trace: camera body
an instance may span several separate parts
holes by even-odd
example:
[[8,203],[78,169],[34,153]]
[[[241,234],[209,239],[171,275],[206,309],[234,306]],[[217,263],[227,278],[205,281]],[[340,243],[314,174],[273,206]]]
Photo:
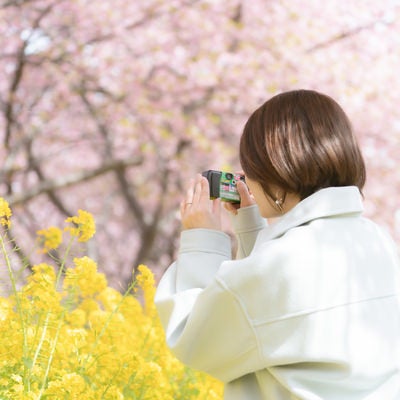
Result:
[[207,178],[210,188],[210,198],[213,199],[217,198],[221,198],[222,201],[234,203],[240,203],[240,196],[237,190],[236,182],[240,180],[245,181],[244,175],[228,172],[219,171],[213,170],[208,170],[203,172],[202,171],[202,175]]

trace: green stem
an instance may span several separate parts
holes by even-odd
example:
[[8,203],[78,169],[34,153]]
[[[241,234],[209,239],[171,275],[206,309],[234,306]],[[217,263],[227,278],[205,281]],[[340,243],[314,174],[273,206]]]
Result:
[[[7,266],[9,277],[11,282],[12,288],[15,298],[17,311],[19,316],[21,327],[23,335],[23,359],[26,360],[28,352],[28,347],[26,329],[22,308],[18,292],[10,258],[9,258],[4,239],[3,235],[0,235],[1,253],[2,251]],[[23,379],[24,383],[24,389],[27,383],[27,390],[30,391],[30,381],[26,381],[27,371],[27,366],[24,362],[24,375]]]
[[91,352],[88,352],[88,353],[85,359],[82,364],[82,370],[84,370],[86,366],[92,351],[96,348],[99,342],[99,341],[104,334],[110,322],[112,317],[119,309],[121,305],[132,290],[134,286],[134,283],[132,283],[124,294],[122,298],[115,308],[112,311],[105,322],[99,334],[96,338],[95,342],[93,343]]
[[[42,346],[44,342],[47,331],[48,323],[50,315],[50,312],[48,312],[44,323],[42,332],[39,343],[38,344],[36,348],[34,356],[32,360],[32,364],[31,369],[32,371],[34,367],[39,356]],[[29,374],[29,378],[30,380],[30,376]]]
[[[46,318],[43,327],[43,329],[40,340],[35,350],[35,353],[32,361],[30,370],[32,370],[36,363],[42,349],[43,344],[45,340],[46,335],[50,317],[51,311],[47,311]],[[61,318],[56,332],[56,336],[52,350],[47,367],[45,376],[43,380],[40,394],[38,400],[41,397],[46,384],[54,352],[63,320],[64,312]],[[74,238],[71,238],[63,257],[56,277],[55,288],[57,290],[61,276],[65,266],[66,262],[74,241]],[[30,386],[30,373],[29,375],[28,384],[28,389]]]
[[[64,310],[59,321],[57,328],[56,333],[51,350],[48,361],[44,378],[43,379],[41,388],[37,400],[40,400],[42,396],[45,389],[50,369],[54,355],[55,350],[63,321],[64,320],[65,310]],[[57,291],[59,284],[60,280],[68,257],[74,241],[74,238],[72,237],[69,242],[60,265],[56,278],[55,284],[55,288]],[[41,339],[36,350],[32,365],[32,368],[35,363],[40,353],[42,345],[44,341],[50,315],[52,311],[48,311],[44,327],[42,334]]]
[[56,334],[52,344],[51,350],[49,356],[47,365],[44,377],[42,383],[39,395],[38,394],[37,400],[39,400],[42,398],[43,392],[45,389],[50,369],[53,359],[60,332],[64,317],[64,312],[61,318],[57,327]]
[[72,237],[69,242],[67,247],[63,258],[60,265],[56,278],[55,287],[57,291],[59,283],[59,282],[66,263],[66,261],[69,255],[73,243],[75,238],[73,237]]

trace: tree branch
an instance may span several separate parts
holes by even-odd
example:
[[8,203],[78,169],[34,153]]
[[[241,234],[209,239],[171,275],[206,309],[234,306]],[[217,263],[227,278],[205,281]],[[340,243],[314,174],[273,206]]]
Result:
[[[119,168],[114,170],[117,181],[120,187],[121,193],[126,202],[129,209],[136,219],[140,230],[143,234],[149,227],[144,218],[143,208],[132,191],[130,189],[130,185],[125,173],[125,168]],[[113,151],[112,144],[110,140],[110,134],[108,126],[102,119],[100,114],[93,105],[87,95],[88,91],[83,81],[82,80],[81,85],[78,89],[78,93],[90,116],[96,125],[99,132],[105,142],[105,147],[103,156],[107,160],[112,159],[113,155]]]
[[7,100],[5,106],[5,115],[6,125],[5,130],[4,145],[6,149],[9,149],[9,144],[11,136],[12,127],[14,123],[14,115],[15,97],[17,90],[22,78],[25,64],[25,51],[27,43],[28,42],[24,41],[21,46],[17,53],[17,57],[16,68],[11,82]]
[[18,7],[23,6],[27,4],[36,2],[39,0],[10,0],[1,5],[0,9],[1,8],[16,7]]
[[[142,18],[126,26],[125,29],[130,30],[137,28],[148,22],[149,20],[153,20],[158,18],[161,17],[166,14],[166,12],[162,10],[163,11],[157,10],[150,10],[149,13]],[[173,9],[169,11],[169,15],[175,13],[185,7],[190,7],[194,5],[196,3],[200,1],[198,0],[188,0],[184,1]]]
[[381,22],[385,22],[384,18],[379,20],[373,21],[367,24],[359,26],[349,30],[339,33],[325,41],[318,43],[311,47],[306,50],[306,53],[310,53],[324,48],[328,47],[336,42],[340,41],[352,36],[356,35],[362,31],[373,28],[377,23]]
[[101,175],[103,175],[111,171],[114,171],[125,168],[140,165],[143,161],[141,157],[137,157],[130,160],[118,160],[105,164],[94,170],[81,172],[57,179],[44,181],[29,190],[25,191],[24,193],[11,195],[7,200],[11,206],[23,204],[29,201],[33,198],[41,194],[47,194],[56,190],[69,187],[81,183],[88,181]]
[[[48,180],[43,172],[40,164],[36,162],[32,152],[32,146],[33,140],[29,140],[26,144],[27,160],[28,160],[29,168],[35,172],[41,184],[45,184]],[[63,203],[53,190],[47,191],[47,193],[50,200],[58,209],[60,212],[66,216],[70,216],[72,214]]]
[[[14,113],[15,99],[18,88],[22,80],[23,75],[26,64],[26,49],[29,43],[30,37],[29,37],[22,42],[16,54],[16,66],[14,74],[12,78],[8,94],[7,100],[5,104],[5,116],[6,124],[4,142],[5,149],[9,149],[10,141],[12,130],[14,123]],[[53,7],[55,3],[53,3],[43,9],[37,17],[33,22],[32,27],[32,32],[39,28],[41,22],[44,17],[50,12]]]
[[[156,210],[153,216],[151,223],[148,223],[143,231],[142,236],[142,245],[133,262],[133,271],[135,271],[138,265],[145,262],[153,246],[158,233],[159,224],[164,211],[164,204],[166,200],[165,196],[159,196],[159,201],[157,205]],[[161,193],[166,193],[170,174],[168,169],[164,169],[161,178]]]

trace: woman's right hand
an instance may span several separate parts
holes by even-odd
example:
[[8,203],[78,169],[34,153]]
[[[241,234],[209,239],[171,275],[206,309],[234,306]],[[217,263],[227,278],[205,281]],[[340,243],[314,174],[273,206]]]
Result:
[[228,202],[224,202],[224,207],[227,211],[232,213],[236,215],[238,211],[239,208],[242,208],[250,206],[256,204],[256,203],[247,186],[243,181],[238,181],[236,185],[237,185],[237,189],[241,199],[240,204],[236,204]]
[[221,230],[221,214],[220,199],[210,200],[210,195],[209,184],[206,178],[197,173],[196,181],[191,181],[190,185],[187,191],[185,199],[181,202],[181,217],[183,230],[199,228]]

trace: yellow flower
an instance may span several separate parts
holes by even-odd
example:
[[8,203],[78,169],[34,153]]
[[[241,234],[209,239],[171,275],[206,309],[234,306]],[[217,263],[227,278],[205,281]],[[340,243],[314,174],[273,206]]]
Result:
[[7,227],[5,228],[9,228],[11,224],[10,217],[11,219],[12,212],[7,201],[3,198],[0,197],[0,225]]
[[138,275],[136,279],[137,286],[135,288],[136,293],[140,287],[143,292],[145,303],[145,309],[146,313],[150,315],[155,313],[154,299],[155,291],[155,283],[154,276],[151,270],[147,266],[143,265],[139,265],[138,269],[140,273]]
[[73,226],[66,227],[65,230],[70,232],[71,235],[77,237],[79,242],[86,242],[95,234],[96,230],[95,222],[93,216],[88,211],[78,210],[78,216],[69,217],[64,221],[68,223],[72,223]]
[[99,310],[99,304],[95,300],[90,298],[86,298],[81,301],[78,309],[83,311],[87,314],[91,313],[93,311]]
[[110,287],[106,287],[103,291],[102,290],[96,298],[96,299],[101,302],[101,303],[103,307],[106,311],[110,311],[114,310],[117,306],[119,306],[123,297],[121,293],[114,289]]
[[25,307],[32,307],[38,313],[48,311],[57,312],[61,311],[61,307],[60,303],[61,299],[61,294],[56,290],[55,283],[56,277],[55,272],[52,266],[45,263],[41,263],[32,267],[32,273],[27,279],[27,283],[21,290],[21,292],[24,296],[20,299],[26,300]]
[[[45,262],[34,265],[23,286],[14,290],[8,297],[0,297],[0,399],[24,400],[47,399],[92,400],[115,400],[127,398],[139,398],[143,400],[172,400],[178,398],[189,400],[222,400],[223,387],[221,383],[183,365],[170,352],[165,342],[165,336],[154,306],[155,282],[152,271],[144,265],[139,265],[134,296],[129,290],[125,295],[108,286],[105,275],[97,271],[97,264],[87,256],[73,259],[74,267],[66,269],[63,279],[63,291],[58,286],[62,271]],[[93,218],[89,213],[79,210],[79,215],[66,220],[72,224],[67,229],[81,241],[88,240],[95,230]],[[45,249],[54,248],[60,240],[61,232],[53,227],[38,232]],[[0,216],[8,224],[10,216],[3,200],[0,204]]]
[[42,253],[46,253],[53,249],[57,249],[62,242],[62,230],[56,227],[52,226],[51,227],[37,231],[37,233],[40,245],[43,246],[42,251]]
[[64,375],[57,380],[50,382],[46,391],[45,394],[50,397],[57,396],[54,398],[82,399],[81,396],[85,394],[86,388],[86,384],[84,380],[81,376],[76,373],[70,373]]
[[79,328],[84,326],[86,322],[86,314],[84,310],[80,309],[73,309],[75,310],[70,311],[65,317],[66,322],[70,324],[73,327],[75,327]]
[[[0,324],[6,321],[12,316],[13,312],[12,308],[13,308],[8,299],[0,298]],[[1,326],[0,328],[1,330]]]
[[50,265],[45,263],[39,263],[41,264],[33,265],[32,270],[33,274],[28,278],[28,281],[43,282],[45,282],[46,286],[51,286],[55,283],[56,277],[56,275],[53,266]]
[[84,297],[90,297],[97,293],[99,293],[107,287],[107,281],[105,275],[97,272],[97,264],[91,259],[85,256],[85,257],[74,259],[75,268],[69,268],[66,270],[66,274],[64,282],[64,288],[78,288],[78,293]]
[[106,390],[103,395],[103,398],[106,400],[123,400],[124,398],[124,397],[119,388],[115,386],[108,386]]

